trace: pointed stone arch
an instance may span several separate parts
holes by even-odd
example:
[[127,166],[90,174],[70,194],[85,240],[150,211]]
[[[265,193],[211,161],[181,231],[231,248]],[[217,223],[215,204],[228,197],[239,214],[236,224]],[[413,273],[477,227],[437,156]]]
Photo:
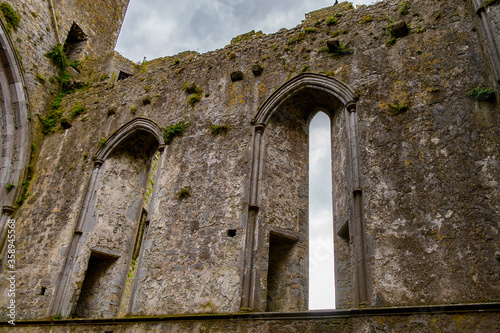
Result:
[[31,132],[29,100],[21,65],[9,34],[2,20],[0,20],[0,117],[0,124],[2,128],[0,140],[0,203],[2,207],[0,222],[0,251],[3,249],[6,237],[6,223],[15,211],[14,206],[23,192],[23,183],[28,175],[28,167],[30,155]]
[[353,104],[356,98],[356,94],[352,88],[341,81],[335,78],[313,73],[302,73],[286,82],[281,86],[266,100],[257,113],[254,118],[255,124],[267,124],[274,111],[287,100],[299,92],[306,89],[311,89],[323,91],[335,97],[344,105]]
[[144,117],[137,117],[122,126],[108,138],[103,146],[99,148],[96,154],[96,161],[105,161],[109,155],[113,150],[130,136],[135,133],[139,131],[143,131],[149,133],[156,138],[160,147],[164,147],[165,143],[162,130],[160,126],[156,122],[151,119]]
[[[145,117],[137,117],[122,126],[114,132],[98,150],[94,162],[94,169],[91,175],[73,234],[61,272],[56,283],[57,289],[52,304],[49,315],[54,316],[60,315],[67,318],[75,308],[78,298],[74,296],[77,292],[75,279],[84,280],[81,274],[77,271],[76,267],[83,264],[79,258],[82,253],[90,254],[90,262],[92,255],[110,258],[118,258],[122,255],[127,257],[131,253],[116,253],[98,248],[89,249],[85,243],[95,228],[96,201],[98,197],[98,190],[106,168],[106,161],[112,157],[115,151],[122,151],[131,138],[139,137],[143,134],[149,138],[147,142],[157,141],[155,146],[159,154],[158,168],[155,178],[159,177],[164,154],[165,145],[161,127],[154,121]],[[153,193],[149,202],[149,207],[153,207],[156,190],[156,184],[153,188]],[[149,208],[147,219],[148,224],[151,213]],[[145,232],[143,237],[147,237]]]
[[[327,97],[324,102],[334,104],[335,113],[343,112],[342,116],[345,120],[344,126],[347,138],[345,149],[349,156],[348,166],[350,177],[349,181],[350,195],[350,217],[345,221],[352,233],[352,240],[354,244],[353,255],[353,298],[355,304],[366,302],[368,298],[369,288],[367,274],[367,263],[365,259],[365,246],[361,195],[360,166],[356,104],[357,97],[354,91],[350,86],[335,78],[313,73],[303,73],[286,82],[271,95],[262,105],[252,120],[253,126],[253,140],[251,148],[251,165],[248,208],[246,223],[246,235],[244,251],[244,266],[242,274],[242,285],[241,308],[256,311],[262,311],[266,308],[263,294],[266,287],[262,284],[264,272],[258,257],[265,257],[264,245],[272,232],[276,233],[276,230],[264,230],[263,226],[259,225],[261,201],[261,194],[263,171],[265,167],[266,141],[264,132],[274,114],[292,98],[299,100],[306,93],[320,94]],[[289,231],[281,230],[283,237],[294,237],[299,240],[305,236],[299,234],[293,235],[285,235]],[[313,104],[309,112],[314,113],[316,109]]]

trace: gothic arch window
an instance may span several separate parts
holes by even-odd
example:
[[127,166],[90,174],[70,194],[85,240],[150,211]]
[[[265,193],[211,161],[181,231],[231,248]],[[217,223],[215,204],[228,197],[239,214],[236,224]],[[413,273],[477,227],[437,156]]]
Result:
[[13,44],[2,20],[0,21],[0,130],[0,202],[2,210],[0,217],[0,253],[3,253],[7,233],[7,222],[14,212],[17,204],[21,203],[20,198],[23,193],[23,188],[28,185],[27,180],[31,138],[31,132],[29,120],[29,105],[28,96],[20,63]]
[[136,265],[140,265],[142,239],[147,237],[148,215],[154,196],[154,187],[147,191],[149,183],[153,183],[161,164],[164,143],[160,127],[148,118],[139,117],[124,125],[110,137],[96,155],[95,167],[90,180],[66,261],[64,265],[51,311],[52,315],[98,318],[128,314],[133,294],[134,279],[126,279],[130,274],[134,275]]
[[[360,201],[356,199],[355,193],[361,193],[359,182],[359,155],[357,145],[357,127],[355,95],[352,89],[338,80],[317,74],[302,74],[287,82],[269,97],[254,118],[254,141],[252,147],[252,165],[245,249],[245,262],[242,280],[242,308],[249,308],[255,311],[298,311],[307,310],[308,288],[308,213],[307,167],[308,161],[308,125],[311,118],[319,109],[330,115],[332,132],[332,182],[334,197],[334,228],[336,233],[348,225],[356,229],[356,238],[347,241],[352,247],[335,246],[336,267],[343,267],[336,280],[337,296],[337,308],[347,308],[357,303],[365,301],[367,297],[366,276],[366,262],[364,258],[364,247]],[[275,265],[282,260],[287,260],[287,265]]]

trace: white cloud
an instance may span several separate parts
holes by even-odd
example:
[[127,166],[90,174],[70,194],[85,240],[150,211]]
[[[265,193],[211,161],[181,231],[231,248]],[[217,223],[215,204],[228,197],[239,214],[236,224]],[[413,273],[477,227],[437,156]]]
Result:
[[[204,52],[221,48],[230,43],[231,39],[236,36],[253,30],[257,31],[261,30],[265,33],[273,33],[284,27],[291,28],[299,24],[304,18],[305,13],[332,5],[335,1],[327,0],[314,0],[310,1],[294,0],[279,0],[275,1],[261,0],[248,1],[236,0],[131,0],[126,15],[116,48],[124,56],[135,61],[141,60],[145,56],[149,59],[172,55],[183,51],[190,50]],[[374,0],[354,0],[353,4],[370,3]]]

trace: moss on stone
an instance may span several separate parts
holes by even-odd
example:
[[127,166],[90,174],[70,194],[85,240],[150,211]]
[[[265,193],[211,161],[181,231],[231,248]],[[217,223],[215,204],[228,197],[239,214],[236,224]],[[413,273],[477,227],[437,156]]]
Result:
[[171,125],[165,128],[163,128],[163,135],[165,142],[167,145],[171,144],[174,138],[180,136],[182,136],[184,132],[189,125],[189,121],[187,124],[182,121],[179,122]]
[[17,30],[20,21],[20,17],[19,16],[8,3],[4,2],[3,1],[0,5],[0,9],[5,17],[7,29],[10,31],[11,27],[15,30]]
[[468,92],[468,97],[472,99],[486,101],[491,100],[494,95],[494,90],[491,88],[487,88],[482,85],[478,85],[478,86],[472,89]]
[[59,43],[55,44],[51,50],[45,55],[50,59],[51,59],[54,64],[62,70],[64,71],[67,67],[69,63],[65,53],[63,47],[64,46]]
[[337,18],[334,16],[332,15],[328,17],[326,22],[328,26],[329,25],[335,25],[337,22]]
[[70,114],[70,118],[73,119],[80,115],[85,113],[85,105],[80,103],[76,103],[78,104],[74,105],[72,109]]
[[41,132],[44,134],[48,134],[52,132],[60,119],[62,115],[62,112],[58,109],[53,109],[44,117],[37,115],[41,123]]
[[360,20],[359,23],[362,24],[370,22],[374,20],[373,15],[367,15],[363,16]]
[[403,103],[394,104],[390,103],[388,104],[391,116],[392,115],[398,115],[403,113],[407,111],[408,109],[408,104],[405,102]]
[[486,0],[483,2],[485,7],[492,6],[497,4],[500,3],[500,0]]
[[38,72],[35,74],[37,81],[39,81],[41,83],[45,83],[46,81],[45,77],[44,77],[40,74]]
[[408,7],[408,3],[405,1],[403,1],[398,5],[399,9],[399,14],[403,15],[407,15],[409,12]]
[[27,177],[29,178],[25,180],[22,184],[22,191],[20,196],[16,202],[17,206],[21,206],[28,196],[28,191],[30,183],[30,176]]
[[98,142],[98,144],[100,148],[104,146],[105,146],[107,139],[105,137],[101,137]]
[[191,196],[191,187],[189,186],[188,186],[181,188],[176,194],[178,199],[181,200],[182,200]]
[[215,136],[223,134],[227,134],[230,128],[230,126],[228,125],[212,125],[214,124],[210,125],[210,133]]
[[186,103],[191,106],[192,106],[201,100],[201,95],[199,94],[191,94],[187,99]]

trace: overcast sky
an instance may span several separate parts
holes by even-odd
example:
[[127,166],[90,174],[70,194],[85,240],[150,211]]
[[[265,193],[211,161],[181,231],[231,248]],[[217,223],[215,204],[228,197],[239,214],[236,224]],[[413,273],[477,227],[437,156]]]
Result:
[[[221,48],[230,43],[232,38],[252,30],[259,31],[269,34],[284,28],[293,28],[302,22],[306,13],[332,5],[336,0],[166,0],[130,0],[130,2],[116,48],[125,57],[135,62],[142,61],[144,57],[149,60],[161,57],[174,55],[180,52],[190,50],[202,53]],[[310,241],[310,272],[309,303],[310,309],[334,309],[333,254],[333,234],[332,221],[330,132],[328,116],[320,112],[311,123],[310,132],[310,206],[309,213],[310,231],[309,235]],[[370,4],[377,0],[351,0],[354,5]]]
[[[202,0],[130,0],[122,29],[115,49],[128,59],[136,62],[141,60],[145,57],[150,60],[160,57],[175,55],[180,52],[190,50],[202,53],[221,48],[229,44],[232,38],[252,30],[268,33],[276,32],[282,28],[292,28],[299,24],[305,17],[305,13],[333,5],[334,0]],[[372,3],[376,0],[352,0],[353,5]]]
[[333,227],[331,161],[331,148],[330,121],[328,116],[320,111],[313,119],[310,125],[309,140],[309,309],[330,309],[335,308],[333,242]]

